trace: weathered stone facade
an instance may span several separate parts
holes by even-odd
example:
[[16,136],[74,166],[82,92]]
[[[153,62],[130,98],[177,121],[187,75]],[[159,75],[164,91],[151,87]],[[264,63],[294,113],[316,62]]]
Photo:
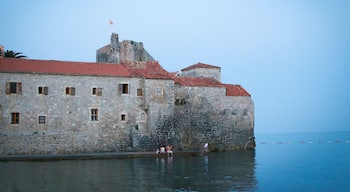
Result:
[[101,48],[96,51],[96,61],[98,62],[113,63],[115,64],[127,61],[154,61],[153,57],[143,48],[143,43],[141,42],[137,42],[130,40],[125,40],[121,42],[119,42],[119,38],[118,34],[114,33],[112,33],[111,38],[111,43]]
[[[123,41],[126,45],[118,42],[117,35],[112,34],[112,42],[106,47],[113,47],[113,42],[118,45],[119,53],[113,56],[107,52],[103,57],[98,50],[97,57],[98,63],[84,63],[0,58],[0,155],[25,154],[53,154],[118,151],[151,151],[162,144],[174,144],[177,150],[191,150],[198,149],[207,141],[211,150],[240,150],[244,148],[249,139],[254,136],[254,104],[249,94],[240,86],[220,83],[220,67],[198,64],[193,69],[196,73],[179,72],[180,76],[175,76],[161,68],[161,66],[149,56],[144,57],[143,47],[129,48],[121,48],[130,46],[130,41]],[[99,63],[100,59],[111,64]],[[124,49],[134,51],[128,52],[119,51]]]
[[216,66],[211,66],[199,63],[197,64],[196,64],[181,70],[182,74],[182,76],[193,77],[200,77],[213,78],[219,81],[221,81],[221,68]]
[[[60,153],[83,152],[110,151],[143,150],[153,148],[157,145],[157,141],[144,143],[142,147],[138,146],[138,138],[149,137],[152,129],[163,116],[168,116],[173,108],[173,89],[169,88],[174,84],[172,80],[147,80],[138,78],[83,76],[53,75],[1,73],[0,83],[2,95],[0,101],[2,110],[0,143],[1,147],[0,154],[37,153]],[[22,94],[5,94],[7,82],[22,82]],[[10,114],[14,112],[20,113],[20,124],[12,124]],[[128,84],[129,92],[124,94],[117,89],[120,84]],[[91,109],[98,109],[98,121],[91,121]],[[37,94],[40,86],[48,87],[48,95]],[[75,87],[75,95],[66,95],[65,87]],[[93,88],[101,88],[103,93],[99,96],[92,94]],[[45,124],[39,124],[39,116],[45,116]],[[142,88],[143,96],[137,96],[137,88]],[[162,90],[161,96],[156,94],[157,88]],[[125,121],[121,119],[124,114]]]
[[253,110],[253,103],[250,97],[244,97],[240,96],[232,97],[225,96],[225,88],[219,87],[195,87],[175,86],[175,98],[182,101],[175,105],[174,113],[160,126],[163,131],[168,137],[168,139],[177,141],[183,149],[192,149],[197,147],[199,148],[206,142],[210,142],[212,147],[223,146],[225,150],[240,150],[244,149],[247,140],[254,135],[253,125],[254,121]]

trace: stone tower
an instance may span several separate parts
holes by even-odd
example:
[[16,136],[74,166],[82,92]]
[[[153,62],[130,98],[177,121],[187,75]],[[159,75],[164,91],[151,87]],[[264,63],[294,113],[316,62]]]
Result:
[[120,48],[119,37],[117,33],[112,33],[111,38],[110,51],[108,63],[118,63],[120,62],[119,57],[120,59]]
[[144,49],[143,44],[142,42],[137,42],[130,40],[124,40],[121,42],[119,42],[119,37],[117,33],[112,33],[111,37],[111,41],[110,44],[103,47],[97,50],[96,57],[96,62],[101,62],[117,64],[122,62],[135,61],[154,61],[153,57]]

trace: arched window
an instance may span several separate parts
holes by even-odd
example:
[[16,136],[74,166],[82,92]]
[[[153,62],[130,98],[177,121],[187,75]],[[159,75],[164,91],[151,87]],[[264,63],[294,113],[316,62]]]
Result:
[[140,115],[140,121],[146,121],[146,114],[143,112],[141,112]]

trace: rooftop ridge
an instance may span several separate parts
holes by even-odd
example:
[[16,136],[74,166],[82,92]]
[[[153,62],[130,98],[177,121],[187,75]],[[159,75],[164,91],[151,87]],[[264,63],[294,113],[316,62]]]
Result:
[[50,74],[73,75],[91,75],[108,76],[112,76],[131,77],[131,74],[126,70],[124,66],[120,65],[113,65],[105,63],[87,62],[68,61],[48,60],[26,59],[4,58],[0,58],[0,72],[10,72],[29,73]]
[[185,68],[181,69],[181,71],[186,71],[197,68],[219,68],[219,69],[222,67],[212,65],[206,64],[199,62],[197,63],[192,65]]
[[167,71],[160,65],[158,61],[124,61],[120,63],[128,70],[133,77],[137,77],[149,79],[167,79],[171,80],[173,79],[173,75]]

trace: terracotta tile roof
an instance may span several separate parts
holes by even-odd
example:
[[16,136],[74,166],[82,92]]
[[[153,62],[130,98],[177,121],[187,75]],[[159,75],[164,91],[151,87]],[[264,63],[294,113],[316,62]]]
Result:
[[133,77],[142,77],[148,79],[173,79],[173,75],[167,71],[162,68],[158,61],[126,61],[121,63],[130,73]]
[[199,62],[199,63],[192,65],[181,70],[182,71],[186,71],[197,68],[216,68],[220,69],[220,67],[206,64],[202,63]]
[[226,96],[251,96],[244,88],[239,85],[229,84],[223,84],[220,82],[212,78],[194,77],[174,77],[174,81],[176,85],[177,84],[181,86],[188,86],[193,87],[197,86],[212,87],[225,87],[226,89]]
[[173,79],[175,83],[181,86],[196,86],[219,87],[226,87],[226,96],[251,96],[244,88],[239,85],[228,84],[224,84],[212,78],[194,77],[189,77],[175,76],[163,69],[158,62],[152,61],[146,61],[129,62],[121,64],[87,63],[89,62],[74,62],[64,61],[44,60],[22,59],[6,58],[0,58],[0,72],[6,72],[50,74],[73,75],[86,75],[109,76],[132,77],[142,77],[150,79]]
[[55,74],[70,75],[87,75],[108,76],[112,76],[131,77],[130,73],[121,65],[113,64],[95,63],[81,62],[61,61],[49,60],[42,60],[24,59],[4,58],[0,58],[0,72],[7,72],[30,73]]
[[171,72],[171,75],[175,77],[180,75],[178,71],[174,72]]
[[196,77],[174,77],[175,84],[177,84],[181,86],[206,86],[210,87],[215,86],[215,87],[220,86],[218,87],[222,86],[222,83],[212,78]]
[[229,84],[223,84],[226,88],[226,95],[229,96],[251,96],[243,87],[239,85]]

